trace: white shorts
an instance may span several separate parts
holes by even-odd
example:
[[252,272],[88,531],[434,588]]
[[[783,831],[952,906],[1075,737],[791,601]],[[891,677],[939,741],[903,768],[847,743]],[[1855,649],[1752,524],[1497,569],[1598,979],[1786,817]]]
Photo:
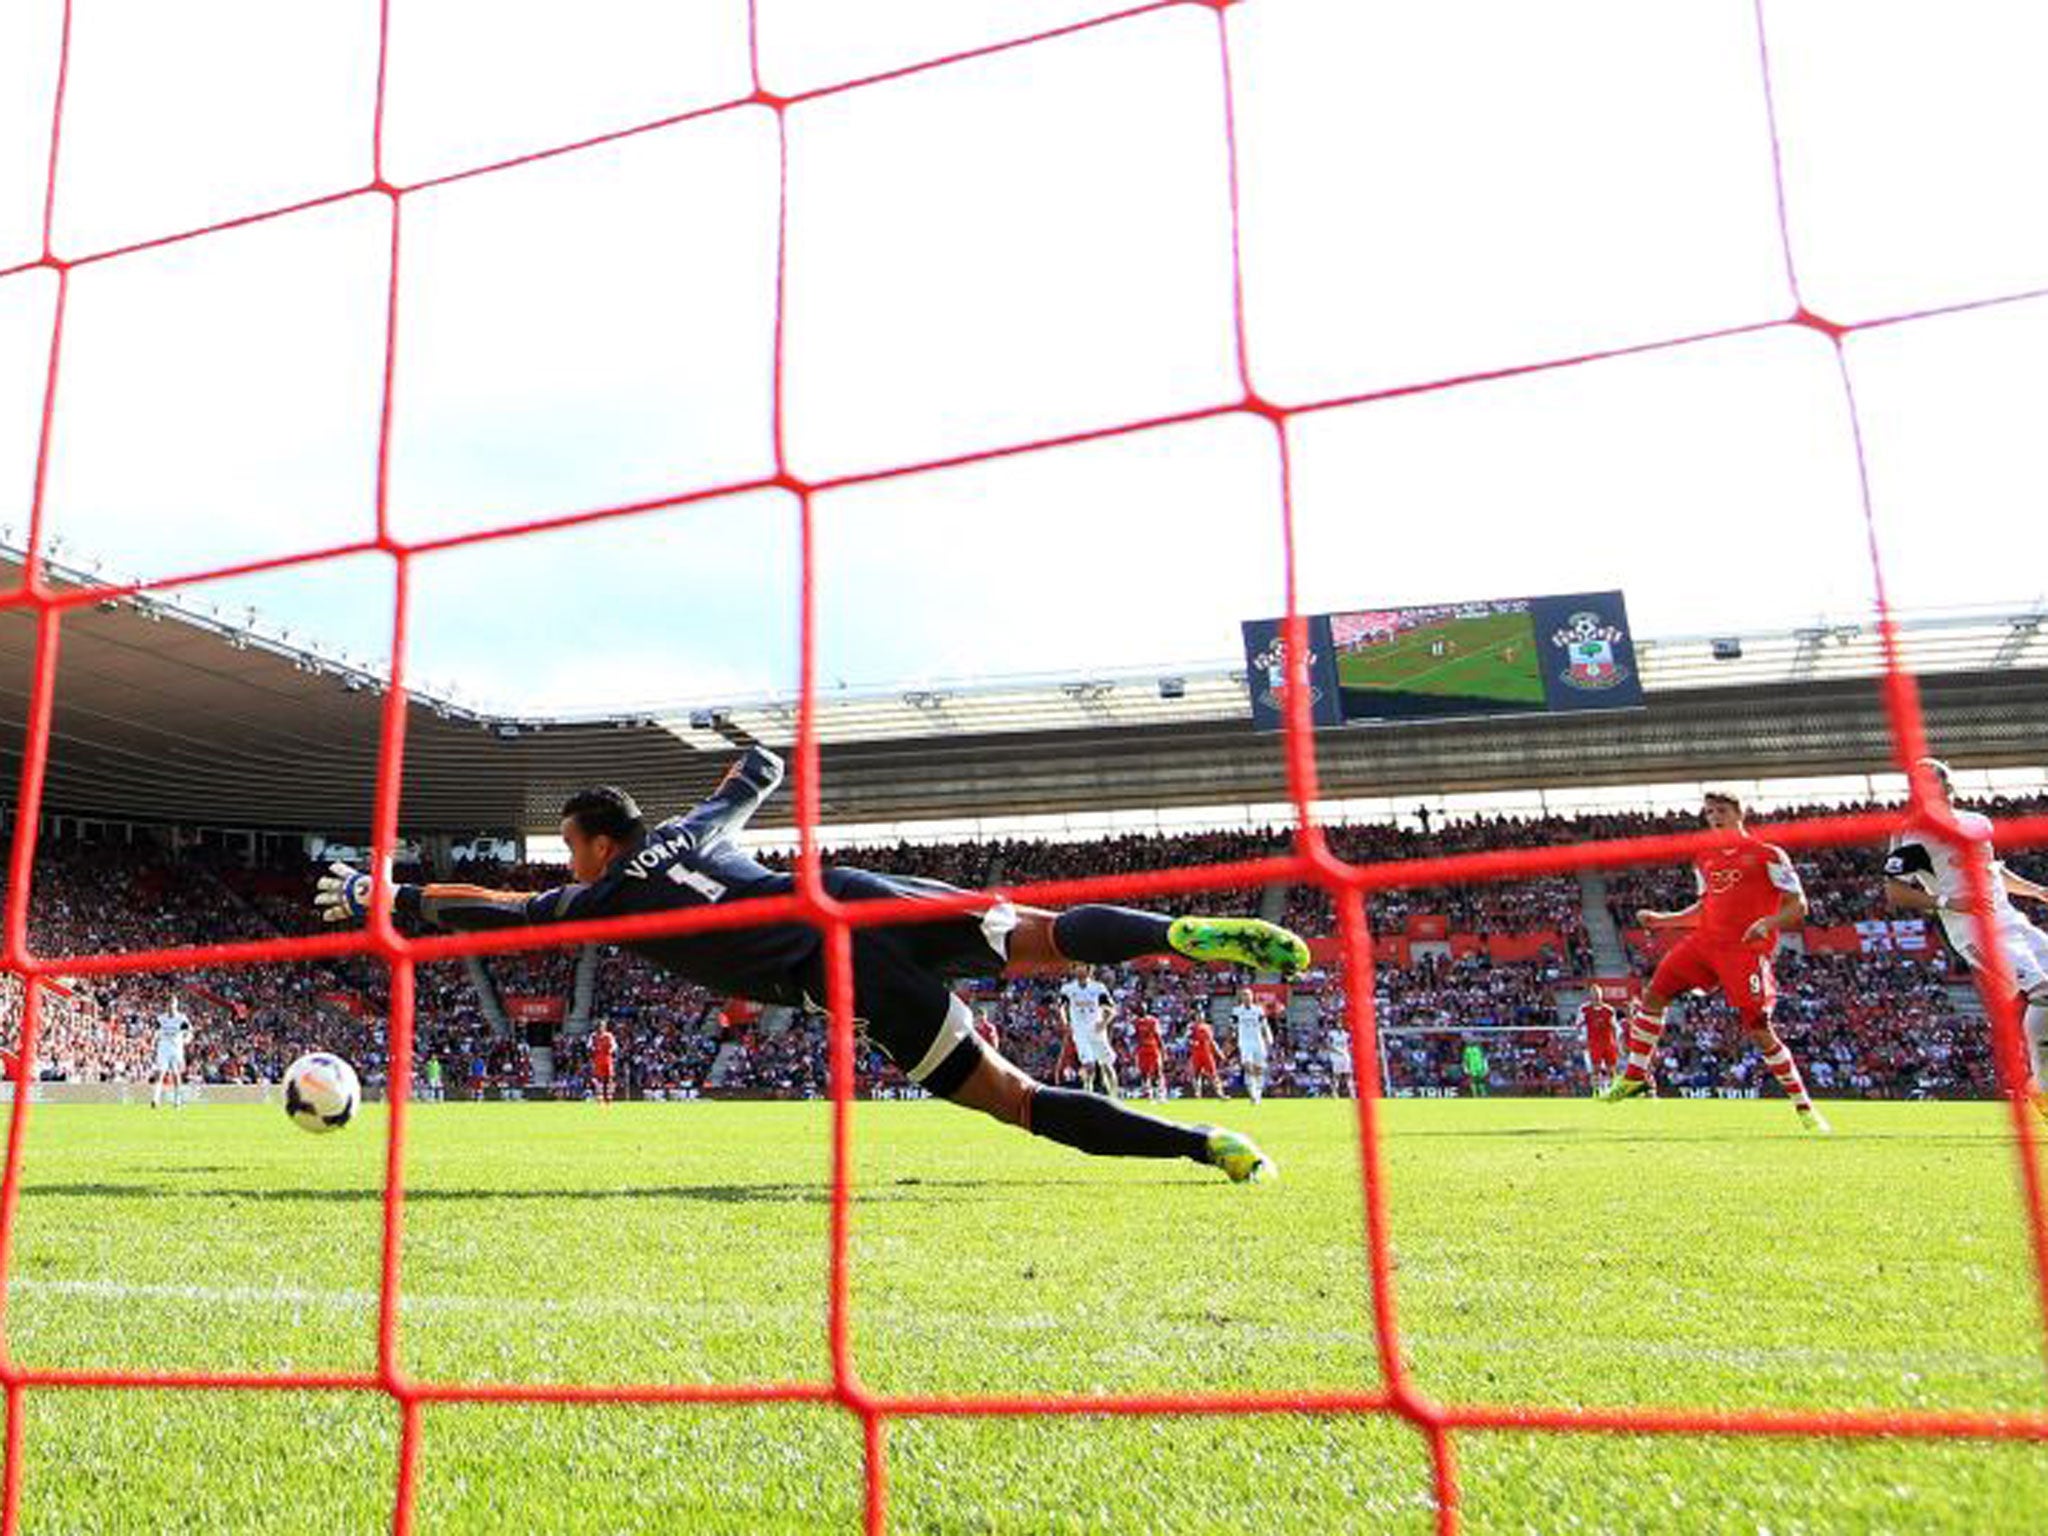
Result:
[[[2004,917],[1999,929],[2002,946],[2016,986],[2020,992],[2030,994],[2048,987],[2048,936],[2015,911]],[[1966,962],[1974,968],[1981,968],[1974,920],[1962,916],[1950,931],[1951,938]]]
[[159,1074],[173,1072],[182,1074],[185,1070],[185,1053],[182,1046],[163,1044],[159,1044],[156,1050],[154,1071]]
[[1332,1072],[1337,1075],[1350,1075],[1353,1070],[1352,1059],[1348,1051],[1339,1051],[1333,1050],[1328,1053]]
[[1092,1037],[1085,1038],[1076,1036],[1072,1039],[1077,1062],[1083,1066],[1092,1066],[1097,1064],[1103,1054],[1096,1040]]
[[1239,1052],[1240,1064],[1247,1069],[1255,1068],[1262,1071],[1267,1067],[1267,1053],[1263,1047],[1256,1050],[1246,1049],[1241,1046]]

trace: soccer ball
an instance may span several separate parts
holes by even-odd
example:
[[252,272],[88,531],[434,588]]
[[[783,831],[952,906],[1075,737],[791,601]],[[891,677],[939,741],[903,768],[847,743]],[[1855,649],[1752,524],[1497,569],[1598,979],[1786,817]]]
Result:
[[284,1108],[291,1122],[306,1132],[320,1134],[336,1130],[350,1122],[360,1102],[361,1092],[358,1076],[347,1062],[330,1053],[314,1052],[300,1057],[287,1069],[284,1079]]

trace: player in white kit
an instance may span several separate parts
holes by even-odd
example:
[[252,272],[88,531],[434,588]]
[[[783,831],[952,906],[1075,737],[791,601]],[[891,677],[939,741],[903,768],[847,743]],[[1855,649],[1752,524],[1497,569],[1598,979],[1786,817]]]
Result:
[[1231,1011],[1231,1019],[1235,1030],[1239,1060],[1246,1090],[1253,1104],[1257,1105],[1262,1099],[1267,1071],[1271,1033],[1265,1010],[1257,1003],[1252,989],[1247,986],[1239,989],[1237,1000]]
[[[2016,874],[1997,860],[1989,840],[1992,822],[1980,813],[1953,809],[1951,771],[1935,758],[1920,759],[1962,830],[1983,839],[1988,864],[1992,923],[2024,1009],[2023,1021],[2032,1072],[2028,1090],[2036,1110],[2048,1119],[2048,1011],[2048,936],[2021,914],[2011,901],[2013,895],[2048,903],[2048,890]],[[1973,969],[1982,969],[1984,960],[1968,884],[1968,851],[1918,829],[1894,835],[1884,866],[1887,899],[1895,908],[1936,913],[1950,944]]]
[[173,1107],[182,1107],[186,1044],[191,1031],[190,1019],[182,1011],[174,994],[156,1021],[156,1044],[151,1104],[153,1108],[160,1106],[166,1081],[170,1086]]
[[1339,1023],[1331,1026],[1327,1033],[1327,1048],[1331,1071],[1333,1092],[1348,1097],[1356,1097],[1356,1086],[1351,1051],[1351,1038],[1347,1027]]
[[1092,969],[1084,966],[1077,977],[1062,984],[1060,994],[1080,1073],[1081,1087],[1115,1098],[1117,1089],[1109,1026],[1117,1009],[1107,987],[1095,979]]

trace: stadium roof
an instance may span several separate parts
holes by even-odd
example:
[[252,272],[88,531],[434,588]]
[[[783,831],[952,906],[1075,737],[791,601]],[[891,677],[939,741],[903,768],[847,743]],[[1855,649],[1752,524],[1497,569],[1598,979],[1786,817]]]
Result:
[[[370,824],[384,684],[376,674],[148,594],[72,607],[62,621],[46,809],[134,821],[353,833]],[[1280,738],[1252,732],[1242,670],[1220,665],[1062,678],[1038,677],[820,697],[824,815],[846,823],[1279,801],[1286,795]],[[1338,797],[1643,781],[1884,771],[1892,762],[1876,684],[1882,658],[1869,626],[1636,641],[1649,706],[1623,713],[1442,722],[1320,732],[1317,754],[1323,794]],[[409,706],[402,825],[411,834],[551,830],[562,797],[581,783],[620,782],[652,808],[688,803],[710,787],[736,748],[757,740],[782,747],[796,735],[793,699],[702,703],[630,718],[503,718],[417,696]],[[1902,625],[1904,659],[1921,675],[1932,741],[1962,765],[2033,765],[2048,754],[2048,671],[2039,610],[1918,615]],[[33,616],[18,608],[0,614],[0,772],[17,777],[35,652]],[[0,556],[0,591],[18,584],[18,561]],[[762,818],[787,820],[787,799]]]
[[[1223,721],[1250,721],[1243,665],[1210,664],[1116,669],[1082,677],[1060,675],[932,682],[910,688],[828,696],[820,719],[820,740],[824,744]],[[1700,688],[1758,688],[1869,679],[1883,671],[1881,637],[1874,623],[1820,625],[1768,632],[1635,639],[1634,647],[1646,692],[1666,694]],[[1964,610],[1916,615],[1900,627],[1905,665],[1921,675],[2048,666],[2048,608]],[[787,695],[694,710],[701,721],[715,714],[736,728],[771,741],[794,737],[796,700]],[[689,729],[688,713],[663,719],[679,732]]]

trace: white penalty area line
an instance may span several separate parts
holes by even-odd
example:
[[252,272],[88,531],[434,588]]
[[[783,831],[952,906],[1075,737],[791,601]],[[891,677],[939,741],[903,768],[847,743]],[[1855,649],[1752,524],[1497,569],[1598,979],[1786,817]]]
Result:
[[[1698,1346],[1679,1341],[1627,1340],[1558,1333],[1478,1335],[1402,1330],[1403,1348],[1459,1354],[1657,1361],[1739,1370],[1797,1367],[1846,1373],[2038,1373],[2039,1357],[2029,1349],[2003,1354],[1960,1351],[1906,1352],[1797,1346]],[[800,1325],[823,1317],[823,1287],[815,1303],[716,1300],[679,1302],[593,1295],[546,1298],[402,1293],[402,1314],[459,1314],[501,1319],[624,1318],[675,1323],[719,1318],[755,1326],[775,1315]],[[380,1296],[373,1290],[284,1286],[208,1286],[195,1284],[22,1278],[9,1281],[10,1296],[66,1298],[115,1303],[163,1302],[202,1307],[324,1309],[375,1315]],[[1144,1336],[1148,1341],[1172,1334],[1213,1337],[1221,1326],[1248,1329],[1258,1343],[1372,1350],[1371,1331],[1287,1328],[1248,1318],[1221,1325],[1152,1323]],[[989,1333],[1037,1334],[1071,1331],[1073,1319],[1041,1312],[977,1317],[974,1326]],[[856,1301],[856,1318],[873,1327],[881,1318]]]
[[[381,1298],[375,1290],[286,1286],[208,1286],[196,1284],[18,1278],[9,1281],[9,1296],[71,1298],[122,1303],[157,1301],[199,1306],[256,1307],[376,1312]],[[786,1311],[793,1316],[824,1313],[823,1285],[816,1307],[715,1300],[698,1303],[653,1301],[640,1298],[579,1295],[561,1298],[522,1298],[487,1295],[441,1295],[400,1292],[400,1312],[436,1312],[539,1317],[569,1315],[678,1319],[724,1314],[758,1321],[767,1312]]]

